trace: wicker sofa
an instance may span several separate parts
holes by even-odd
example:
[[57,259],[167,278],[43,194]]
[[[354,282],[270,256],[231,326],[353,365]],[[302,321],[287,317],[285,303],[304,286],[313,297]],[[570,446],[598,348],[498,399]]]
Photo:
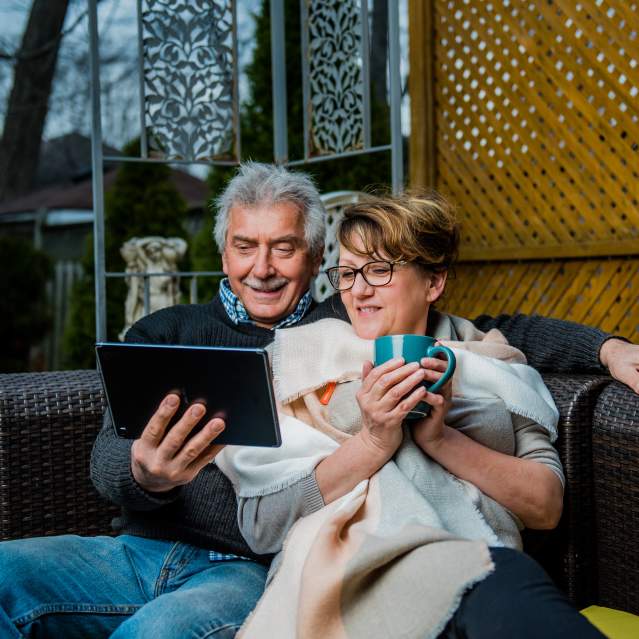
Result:
[[[583,375],[545,375],[545,379],[559,407],[561,415],[559,448],[567,476],[565,509],[560,526],[552,532],[528,531],[525,537],[526,549],[540,561],[579,608],[594,603],[639,614],[639,398],[623,386],[603,376]],[[89,462],[92,443],[100,426],[105,405],[99,378],[94,370],[0,375],[0,539],[71,533],[83,535],[110,534],[109,522],[117,510],[98,496],[89,480]]]

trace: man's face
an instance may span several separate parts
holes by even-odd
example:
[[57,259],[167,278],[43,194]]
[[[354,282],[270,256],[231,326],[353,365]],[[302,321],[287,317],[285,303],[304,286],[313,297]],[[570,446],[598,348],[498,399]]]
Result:
[[312,277],[318,273],[321,257],[312,258],[304,236],[304,220],[296,205],[288,202],[269,205],[258,205],[250,207],[238,206],[231,207],[225,247],[222,257],[223,269],[229,280],[232,290],[240,299],[250,317],[260,326],[271,327],[288,315],[295,309],[300,299],[309,287]]

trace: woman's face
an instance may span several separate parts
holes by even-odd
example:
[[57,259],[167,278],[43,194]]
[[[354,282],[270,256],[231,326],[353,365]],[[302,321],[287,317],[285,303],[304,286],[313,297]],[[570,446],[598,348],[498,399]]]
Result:
[[[356,333],[359,337],[370,339],[391,334],[425,334],[429,307],[442,294],[446,278],[446,273],[435,274],[426,272],[413,264],[394,265],[392,279],[387,285],[371,287],[358,272],[352,288],[340,294]],[[341,245],[339,265],[360,268],[369,261],[380,259],[389,259],[383,254],[371,256],[352,253]],[[358,250],[364,248],[359,238],[353,237],[353,245]]]

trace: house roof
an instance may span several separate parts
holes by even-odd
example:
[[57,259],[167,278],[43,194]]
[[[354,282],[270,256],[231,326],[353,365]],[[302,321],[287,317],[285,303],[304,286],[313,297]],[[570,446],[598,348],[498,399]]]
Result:
[[[37,211],[42,209],[51,210],[59,209],[84,211],[93,209],[92,186],[91,176],[72,184],[54,185],[34,191],[26,195],[11,199],[0,203],[0,217],[4,214]],[[170,175],[170,179],[186,202],[188,210],[201,209],[205,208],[210,195],[206,183],[202,180],[183,171],[172,169]],[[117,170],[111,169],[104,172],[104,191],[108,191],[115,181]]]
[[[91,139],[77,132],[73,132],[68,134],[42,141],[34,184],[34,191],[51,186],[59,186],[65,183],[74,183],[90,177],[92,171],[91,158]],[[104,155],[115,156],[123,155],[120,151],[105,144],[103,148]]]
[[[91,164],[91,139],[78,133],[72,133],[43,142],[41,149],[34,190],[27,194],[0,202],[0,219],[3,214],[34,212],[41,210],[93,211]],[[179,169],[171,169],[170,178],[180,194],[186,202],[188,210],[204,209],[210,196],[206,182]],[[113,184],[117,173],[115,164],[111,162],[106,164],[103,178],[105,193]],[[104,154],[114,156],[122,155],[120,151],[106,145],[102,148]]]

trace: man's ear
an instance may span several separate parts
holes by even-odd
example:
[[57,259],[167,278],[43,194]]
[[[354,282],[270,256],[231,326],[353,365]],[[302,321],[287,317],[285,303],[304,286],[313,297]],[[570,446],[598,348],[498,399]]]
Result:
[[442,295],[444,291],[447,279],[447,271],[433,272],[430,277],[428,296],[428,301],[432,303],[436,302]]
[[222,269],[225,274],[228,275],[227,265],[226,260],[226,250],[225,248],[221,255],[222,263]]
[[313,276],[317,276],[322,262],[324,251],[324,247],[323,244],[313,256],[312,259],[313,266],[312,270]]

